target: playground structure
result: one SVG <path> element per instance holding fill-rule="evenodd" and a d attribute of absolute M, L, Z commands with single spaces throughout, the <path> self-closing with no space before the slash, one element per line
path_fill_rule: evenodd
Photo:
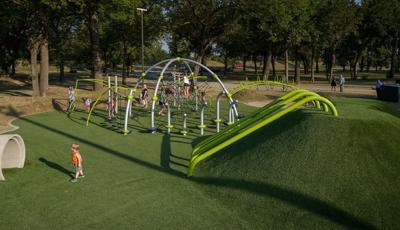
<path fill-rule="evenodd" d="M 111 109 L 107 106 L 108 117 L 111 121 L 113 115 L 122 113 L 122 110 L 125 110 L 123 129 L 121 130 L 124 135 L 129 134 L 128 126 L 129 120 L 132 116 L 133 103 L 135 94 L 150 72 L 158 68 L 163 67 L 157 78 L 151 102 L 150 116 L 151 116 L 149 131 L 156 132 L 155 121 L 155 116 L 156 104 L 158 100 L 158 94 L 161 87 L 166 88 L 171 92 L 167 97 L 168 103 L 166 103 L 167 111 L 167 121 L 165 126 L 169 134 L 174 126 L 171 122 L 171 118 L 172 110 L 181 111 L 183 127 L 180 133 L 184 135 L 188 133 L 186 122 L 188 114 L 185 110 L 189 108 L 193 111 L 198 111 L 200 107 L 200 123 L 198 126 L 202 136 L 206 127 L 204 123 L 204 113 L 207 103 L 203 98 L 202 94 L 208 89 L 207 76 L 194 76 L 192 69 L 190 64 L 199 66 L 207 71 L 212 79 L 216 80 L 221 88 L 221 93 L 218 99 L 218 104 L 222 95 L 228 99 L 229 107 L 229 125 L 233 124 L 239 118 L 236 107 L 236 103 L 232 98 L 232 96 L 217 75 L 207 67 L 202 64 L 192 60 L 177 57 L 161 61 L 152 66 L 140 75 L 133 88 L 128 89 L 128 87 L 118 85 L 118 78 L 116 75 L 113 82 L 109 76 L 107 81 L 92 79 L 80 79 L 76 80 L 74 92 L 75 100 L 70 111 L 74 111 L 76 104 L 76 96 L 78 87 L 81 82 L 89 82 L 101 84 L 106 89 L 100 93 L 92 104 L 86 120 L 86 126 L 89 126 L 91 116 L 97 104 L 101 102 L 107 93 L 108 94 L 107 105 L 115 104 L 115 108 Z M 182 87 L 181 85 L 183 76 L 190 78 L 192 82 L 190 95 L 186 97 L 182 95 Z M 166 72 L 175 62 L 183 64 L 186 69 L 188 74 L 175 71 L 168 73 Z M 217 123 L 217 132 L 219 132 L 219 124 L 221 120 L 219 117 L 219 105 L 216 112 L 218 118 L 213 121 Z M 127 103 L 121 103 L 124 99 Z M 121 93 L 121 91 L 125 92 L 128 94 Z"/>
<path fill-rule="evenodd" d="M 235 124 L 218 133 L 213 135 L 199 143 L 192 152 L 187 174 L 188 176 L 192 176 L 195 168 L 197 164 L 224 148 L 238 141 L 246 136 L 280 118 L 290 112 L 310 102 L 318 109 L 322 107 L 325 112 L 330 111 L 333 116 L 338 116 L 335 106 L 327 99 L 313 92 L 302 89 L 295 89 L 280 97 L 263 107 L 253 112 Z"/>
<path fill-rule="evenodd" d="M 196 65 L 208 72 L 212 79 L 216 81 L 221 88 L 221 92 L 217 95 L 216 100 L 215 117 L 213 121 L 216 125 L 216 132 L 220 132 L 220 124 L 222 121 L 220 114 L 220 101 L 224 96 L 228 101 L 228 116 L 226 124 L 231 125 L 238 121 L 242 116 L 238 114 L 237 105 L 237 101 L 233 99 L 234 95 L 245 89 L 253 87 L 266 86 L 271 88 L 277 85 L 282 86 L 283 90 L 296 88 L 292 85 L 274 81 L 248 81 L 241 83 L 239 87 L 229 92 L 217 75 L 207 67 L 202 64 L 192 60 L 177 57 L 161 61 L 152 66 L 140 75 L 133 88 L 128 89 L 128 87 L 118 85 L 118 77 L 111 78 L 109 75 L 107 81 L 91 79 L 77 79 L 74 92 L 75 95 L 80 82 L 90 82 L 102 84 L 105 90 L 98 95 L 91 107 L 86 120 L 86 126 L 89 125 L 91 116 L 98 103 L 108 94 L 107 101 L 108 120 L 112 120 L 117 113 L 121 117 L 122 110 L 125 110 L 122 132 L 125 135 L 129 133 L 128 127 L 129 121 L 132 116 L 132 112 L 134 97 L 140 86 L 151 72 L 157 72 L 156 68 L 161 68 L 154 87 L 154 91 L 151 98 L 150 118 L 150 126 L 147 130 L 153 133 L 157 130 L 155 123 L 155 114 L 157 102 L 159 100 L 158 95 L 161 90 L 169 91 L 167 93 L 165 106 L 167 111 L 167 119 L 164 125 L 169 134 L 174 127 L 172 123 L 171 118 L 173 112 L 179 112 L 181 118 L 182 126 L 180 133 L 184 135 L 188 133 L 187 125 L 188 111 L 195 112 L 199 111 L 200 122 L 197 126 L 202 136 L 206 127 L 204 115 L 208 104 L 204 96 L 209 85 L 207 81 L 208 76 L 194 76 L 191 65 Z M 183 87 L 182 85 L 184 76 L 191 79 L 190 89 L 190 95 L 182 95 Z M 186 73 L 178 72 L 175 64 L 179 64 L 186 69 Z M 110 104 L 115 106 L 110 108 Z"/>
<path fill-rule="evenodd" d="M 154 132 L 156 131 L 155 122 L 155 115 L 156 103 L 158 100 L 158 93 L 161 86 L 174 84 L 172 88 L 174 96 L 173 104 L 175 104 L 178 110 L 182 107 L 182 105 L 188 101 L 180 95 L 180 86 L 181 80 L 179 76 L 172 74 L 172 78 L 168 79 L 166 72 L 173 63 L 182 63 L 186 66 L 193 83 L 192 91 L 193 91 L 194 110 L 198 110 L 199 96 L 199 88 L 196 84 L 196 82 L 204 77 L 193 76 L 193 73 L 190 64 L 198 65 L 209 73 L 214 80 L 216 80 L 222 89 L 222 93 L 226 96 L 233 114 L 238 118 L 238 114 L 235 103 L 230 93 L 216 74 L 203 64 L 192 60 L 177 57 L 161 61 L 152 66 L 143 73 L 141 75 L 134 87 L 129 92 L 125 115 L 125 119 L 123 133 L 128 134 L 128 124 L 134 95 L 137 91 L 138 87 L 146 77 L 149 72 L 154 70 L 155 68 L 163 66 L 159 76 L 158 76 L 153 95 L 151 98 L 151 108 L 150 112 L 151 116 L 149 131 Z M 165 126 L 168 130 L 169 133 L 174 126 L 171 123 L 171 106 L 168 102 L 167 109 L 167 125 Z M 201 116 L 202 118 L 199 126 L 198 126 L 202 134 L 205 127 L 204 122 L 204 111 L 205 103 L 202 103 Z M 187 113 L 182 113 L 183 127 L 181 131 L 183 135 L 187 135 L 186 122 Z"/>
<path fill-rule="evenodd" d="M 107 98 L 106 102 L 107 106 L 108 119 L 112 121 L 119 112 L 119 111 L 122 106 L 122 101 L 126 99 L 127 95 L 123 93 L 128 91 L 127 87 L 119 85 L 118 82 L 118 76 L 110 77 L 112 76 L 107 76 L 107 81 L 102 80 L 90 79 L 80 79 L 76 80 L 74 91 L 74 95 L 75 99 L 74 104 L 76 103 L 77 94 L 77 90 L 79 86 L 79 83 L 84 82 L 88 82 L 101 84 L 105 89 L 98 95 L 94 101 L 90 106 L 90 110 L 87 117 L 85 126 L 89 126 L 90 119 L 93 112 L 96 107 L 96 105 L 100 103 L 106 94 Z M 71 112 L 75 110 L 75 105 L 72 106 Z"/>
<path fill-rule="evenodd" d="M 16 134 L 10 134 L 6 135 L 0 135 L 0 181 L 5 180 L 4 176 L 2 172 L 2 169 L 18 168 L 23 168 L 25 163 L 25 145 L 23 140 L 22 137 Z"/>

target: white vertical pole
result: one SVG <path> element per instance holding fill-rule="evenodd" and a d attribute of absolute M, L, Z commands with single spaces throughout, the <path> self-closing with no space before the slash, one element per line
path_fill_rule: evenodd
<path fill-rule="evenodd" d="M 216 121 L 216 126 L 217 132 L 220 132 L 220 121 L 221 123 L 220 114 L 220 100 L 223 94 L 223 92 L 221 92 L 217 97 L 216 113 L 216 118 L 215 123 Z"/>
<path fill-rule="evenodd" d="M 117 89 L 118 85 L 118 77 L 119 76 L 115 75 L 115 90 L 114 88 L 115 96 L 115 112 L 117 115 L 118 111 L 118 87 Z"/>
<path fill-rule="evenodd" d="M 111 114 L 110 105 L 112 100 L 111 95 L 111 78 L 112 77 L 108 76 L 108 103 L 107 107 L 109 120 L 111 118 Z"/>
<path fill-rule="evenodd" d="M 171 130 L 171 129 L 173 126 L 171 124 L 171 112 L 169 104 L 167 104 L 167 115 L 168 125 L 167 123 L 168 134 L 170 134 Z"/>
<path fill-rule="evenodd" d="M 133 97 L 133 90 L 131 89 L 128 96 L 127 106 L 126 108 L 124 124 L 124 128 L 123 132 L 125 136 L 128 132 L 128 119 L 131 114 L 132 101 Z"/>
<path fill-rule="evenodd" d="M 206 105 L 207 104 L 203 104 L 201 110 L 200 120 L 200 124 L 199 128 L 200 128 L 201 135 L 204 135 L 204 129 L 206 126 L 204 124 L 204 112 Z"/>

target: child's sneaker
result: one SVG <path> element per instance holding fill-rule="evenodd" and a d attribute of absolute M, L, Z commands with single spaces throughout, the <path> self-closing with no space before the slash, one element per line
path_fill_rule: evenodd
<path fill-rule="evenodd" d="M 73 183 L 74 183 L 78 181 L 76 178 L 74 178 L 69 181 Z"/>
<path fill-rule="evenodd" d="M 84 175 L 80 175 L 79 178 L 84 178 L 86 176 Z"/>

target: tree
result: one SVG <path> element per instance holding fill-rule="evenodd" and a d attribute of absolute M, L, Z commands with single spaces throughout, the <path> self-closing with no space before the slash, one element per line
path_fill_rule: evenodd
<path fill-rule="evenodd" d="M 153 1 L 134 1 L 124 0 L 112 2 L 105 7 L 105 15 L 108 20 L 103 22 L 103 34 L 110 39 L 114 39 L 108 43 L 119 43 L 116 47 L 122 47 L 122 66 L 123 64 L 122 80 L 125 85 L 125 80 L 129 73 L 129 66 L 131 65 L 134 58 L 139 56 L 134 54 L 139 52 L 141 45 L 141 16 L 137 9 L 139 7 L 143 7 L 147 8 L 147 12 L 143 18 L 144 22 L 145 46 L 149 46 L 161 36 L 164 24 L 161 12 L 161 6 Z"/>
<path fill-rule="evenodd" d="M 59 1 L 55 2 L 52 2 L 50 14 L 49 27 L 49 40 L 52 45 L 51 50 L 54 57 L 53 59 L 59 67 L 59 80 L 61 83 L 64 79 L 64 69 L 68 52 L 71 52 L 70 45 L 71 47 L 71 41 L 74 37 L 74 32 L 77 32 L 84 19 L 78 12 L 76 5 L 69 2 Z"/>
<path fill-rule="evenodd" d="M 336 63 L 336 53 L 337 49 L 340 44 L 352 31 L 356 31 L 361 18 L 357 11 L 358 5 L 354 1 L 350 0 L 329 0 L 325 1 L 322 1 L 318 8 L 318 25 L 319 29 L 322 33 L 321 37 L 324 43 L 327 65 L 327 79 L 328 77 L 330 82 L 332 80 L 334 67 Z"/>
<path fill-rule="evenodd" d="M 207 0 L 203 1 L 197 0 L 177 0 L 179 1 L 165 0 L 165 9 L 167 9 L 167 14 L 169 29 L 178 39 L 184 39 L 188 44 L 191 51 L 195 53 L 195 58 L 198 62 L 202 62 L 205 54 L 210 45 L 215 42 L 219 37 L 223 35 L 229 26 L 231 26 L 236 17 L 237 9 L 237 3 L 233 0 L 222 1 L 214 0 Z M 200 67 L 196 66 L 194 71 L 197 76 Z"/>
<path fill-rule="evenodd" d="M 391 79 L 394 75 L 398 61 L 399 53 L 398 51 L 399 47 L 400 17 L 400 4 L 398 0 L 390 0 L 382 1 L 372 0 L 368 0 L 363 2 L 365 6 L 366 10 L 366 23 L 368 26 L 369 33 L 368 36 L 372 41 L 374 45 L 373 46 L 375 49 L 382 46 L 380 45 L 384 43 L 386 48 L 391 51 L 390 62 L 390 69 L 387 76 Z"/>

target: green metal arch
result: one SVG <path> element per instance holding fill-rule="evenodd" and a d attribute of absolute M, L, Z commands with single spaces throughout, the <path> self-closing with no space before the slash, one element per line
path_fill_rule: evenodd
<path fill-rule="evenodd" d="M 301 94 L 301 92 L 290 92 L 292 96 L 280 98 L 282 101 L 287 102 L 287 100 L 292 100 L 293 104 L 289 105 L 290 101 L 285 105 L 280 107 L 276 110 L 272 111 L 272 115 L 255 124 L 251 124 L 251 121 L 247 126 L 241 122 L 238 122 L 234 127 L 243 125 L 245 128 L 230 138 L 226 140 L 219 143 L 215 141 L 209 149 L 205 148 L 204 144 L 203 147 L 204 151 L 201 151 L 201 148 L 196 147 L 193 151 L 187 175 L 192 176 L 194 169 L 198 163 L 212 155 L 231 144 L 239 140 L 262 127 L 276 120 L 290 112 L 309 102 L 318 101 L 325 105 L 331 112 L 333 116 L 338 116 L 337 110 L 333 104 L 329 100 L 318 95 L 314 95 L 305 93 L 304 95 L 310 95 L 305 97 L 304 97 L 297 101 L 294 101 L 297 99 L 291 99 L 291 97 L 296 97 L 296 94 Z M 260 113 L 265 110 L 270 109 L 271 108 L 267 106 L 255 112 L 256 113 Z M 210 140 L 208 138 L 200 143 L 200 147 L 202 143 L 209 143 Z M 229 134 L 229 130 L 222 132 L 224 133 L 228 132 Z"/>
<path fill-rule="evenodd" d="M 91 78 L 86 78 L 84 79 L 78 79 L 75 81 L 74 94 L 74 98 L 78 97 L 77 96 L 77 89 L 80 81 L 81 82 L 89 82 L 98 83 L 103 85 L 103 87 L 108 85 L 106 85 L 104 80 L 100 80 Z M 75 109 L 75 105 L 71 110 L 70 112 L 73 112 Z"/>
<path fill-rule="evenodd" d="M 258 117 L 263 116 L 267 113 L 273 111 L 271 110 L 276 110 L 302 97 L 307 96 L 320 96 L 313 92 L 307 90 L 301 89 L 296 89 L 284 95 L 265 106 L 264 107 L 262 112 L 253 113 L 249 116 L 246 117 L 240 121 L 240 126 L 244 126 L 249 124 L 254 121 L 251 119 L 255 119 Z M 207 142 L 203 142 L 196 146 L 192 153 L 192 156 L 196 154 L 197 151 L 201 151 L 202 148 L 213 144 L 215 140 L 222 136 L 227 132 L 230 132 L 235 129 L 235 126 L 231 126 L 222 132 L 215 134 L 207 139 Z M 317 108 L 320 108 L 319 102 L 315 104 Z"/>
<path fill-rule="evenodd" d="M 91 116 L 92 113 L 94 109 L 100 100 L 104 95 L 105 94 L 108 92 L 108 89 L 105 90 L 97 97 L 90 110 L 88 116 L 86 120 L 86 125 L 84 126 L 88 127 L 89 125 L 90 120 Z M 111 89 L 116 89 L 114 88 L 125 90 L 129 90 L 128 88 L 120 86 L 111 86 Z M 125 97 L 126 96 L 119 93 L 117 93 L 118 95 L 123 96 Z"/>

